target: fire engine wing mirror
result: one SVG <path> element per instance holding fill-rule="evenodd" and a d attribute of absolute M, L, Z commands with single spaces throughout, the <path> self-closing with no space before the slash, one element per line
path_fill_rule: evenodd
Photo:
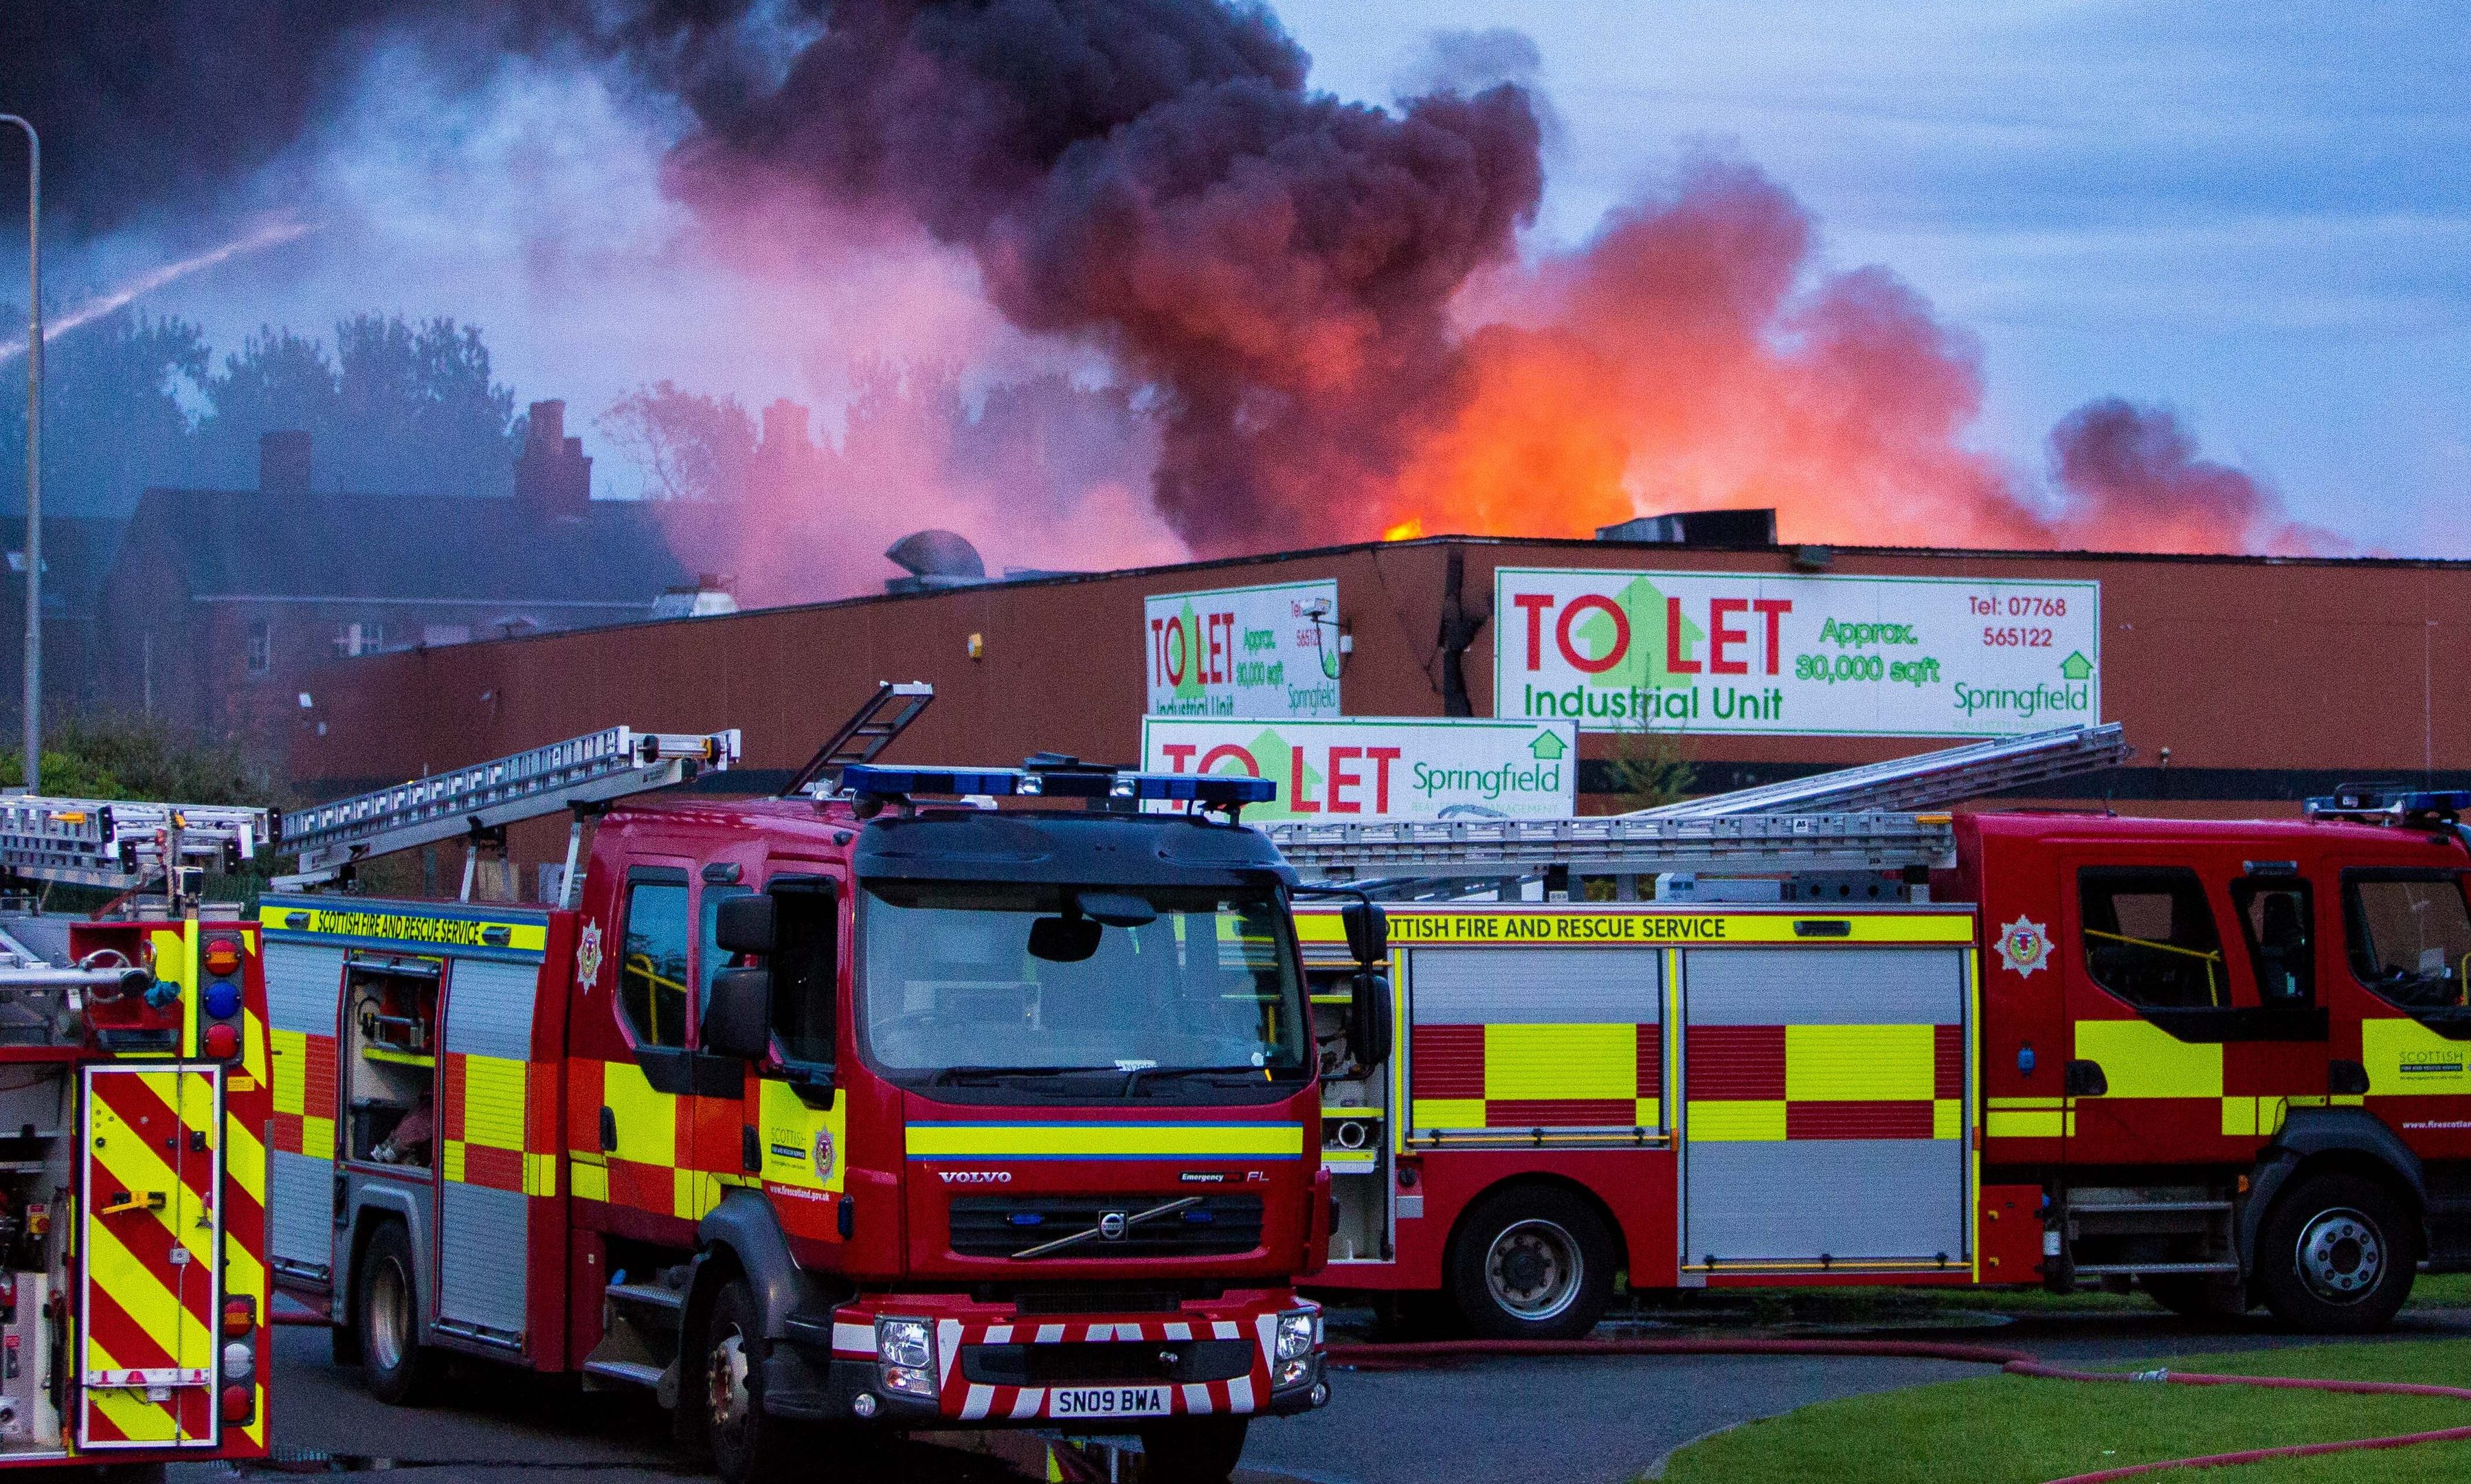
<path fill-rule="evenodd" d="M 1353 975 L 1347 1035 L 1350 1056 L 1357 1065 L 1368 1070 L 1381 1065 L 1389 1056 L 1394 1032 L 1390 985 L 1386 977 L 1366 969 Z"/>
<path fill-rule="evenodd" d="M 1364 900 L 1345 904 L 1341 909 L 1343 929 L 1353 957 L 1360 966 L 1370 966 L 1387 955 L 1386 911 L 1379 906 Z"/>
<path fill-rule="evenodd" d="M 715 928 L 715 941 L 721 950 L 732 954 L 769 954 L 774 951 L 776 940 L 774 901 L 766 893 L 748 893 L 726 897 L 720 902 Z"/>
<path fill-rule="evenodd" d="M 710 996 L 702 1013 L 701 1031 L 704 1048 L 709 1052 L 752 1061 L 765 1060 L 770 1050 L 772 975 L 768 967 L 723 969 L 714 976 Z M 733 899 L 722 907 L 724 922 L 729 907 L 744 899 Z M 765 902 L 767 925 L 769 902 Z"/>

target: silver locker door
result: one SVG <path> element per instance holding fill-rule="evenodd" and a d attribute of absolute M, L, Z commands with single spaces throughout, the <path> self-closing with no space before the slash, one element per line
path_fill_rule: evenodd
<path fill-rule="evenodd" d="M 333 1261 L 333 1163 L 324 1152 L 311 1153 L 273 1148 L 270 1150 L 270 1239 L 271 1256 L 279 1267 L 323 1281 Z M 340 948 L 270 941 L 265 945 L 264 965 L 271 1023 L 280 1046 L 293 1040 L 282 1033 L 325 1038 L 329 1048 L 336 1032 L 344 952 Z M 305 1056 L 295 1053 L 273 1067 L 278 1088 L 299 1088 L 303 1080 Z"/>
<path fill-rule="evenodd" d="M 530 1074 L 551 1074 L 529 1064 L 538 965 L 458 958 L 450 966 L 443 1047 L 450 1059 L 450 1096 L 460 1097 L 462 1139 L 447 1150 L 440 1188 L 439 1324 L 450 1331 L 502 1345 L 518 1344 L 525 1332 L 530 1201 L 522 1187 L 526 1088 Z"/>
<path fill-rule="evenodd" d="M 1960 1261 L 1967 1259 L 1968 1148 L 1962 1110 L 1967 993 L 1965 954 L 1955 948 L 1693 949 L 1683 955 L 1685 1125 L 1684 1262 L 1688 1266 L 1830 1261 Z"/>

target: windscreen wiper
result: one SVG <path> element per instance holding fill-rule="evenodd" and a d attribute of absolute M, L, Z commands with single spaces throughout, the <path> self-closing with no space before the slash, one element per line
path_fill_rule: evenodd
<path fill-rule="evenodd" d="M 1282 1069 L 1236 1066 L 1189 1066 L 1186 1067 L 1140 1067 L 1127 1070 L 1122 1095 L 1127 1100 L 1133 1095 L 1142 1079 L 1153 1077 L 1180 1078 L 1209 1076 L 1248 1081 L 1258 1077 L 1274 1082 L 1283 1071 L 1291 1076 L 1301 1075 L 1301 1069 Z"/>
<path fill-rule="evenodd" d="M 1118 1069 L 1113 1066 L 1072 1066 L 959 1065 L 940 1069 L 929 1079 L 928 1086 L 957 1085 L 972 1083 L 999 1082 L 1072 1074 L 1115 1073 Z"/>

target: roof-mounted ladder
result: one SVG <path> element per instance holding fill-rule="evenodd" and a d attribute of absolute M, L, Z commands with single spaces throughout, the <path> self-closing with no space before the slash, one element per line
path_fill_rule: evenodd
<path fill-rule="evenodd" d="M 881 682 L 876 692 L 816 752 L 782 790 L 780 797 L 795 797 L 812 792 L 825 793 L 836 789 L 844 768 L 873 762 L 934 699 L 933 685 L 924 682 Z"/>
<path fill-rule="evenodd" d="M 74 799 L 18 794 L 0 796 L 0 866 L 20 878 L 126 891 L 138 890 L 159 882 L 175 887 L 170 869 L 175 864 L 234 869 L 273 837 L 275 815 L 270 809 L 140 801 Z"/>
<path fill-rule="evenodd" d="M 1954 866 L 1954 835 L 1946 816 L 1875 813 L 1757 814 L 1692 819 L 1589 816 L 1554 820 L 1484 819 L 1348 823 L 1273 823 L 1261 827 L 1306 880 L 1486 878 L 1520 877 L 1557 867 L 1595 875 L 1634 875 L 1717 869 L 1746 872 L 1875 871 Z"/>
<path fill-rule="evenodd" d="M 1701 818 L 1766 813 L 1922 810 L 2119 766 L 2132 755 L 2118 722 L 2090 726 L 2075 725 L 1825 772 L 1777 784 L 1730 791 L 1631 813 L 1629 818 Z"/>
<path fill-rule="evenodd" d="M 645 732 L 619 726 L 290 813 L 284 817 L 279 849 L 299 855 L 299 874 L 276 879 L 276 889 L 296 890 L 334 880 L 348 866 L 367 859 L 459 837 L 468 842 L 463 894 L 469 899 L 480 840 L 509 824 L 568 810 L 578 812 L 569 841 L 565 895 L 572 898 L 583 813 L 591 806 L 685 782 L 705 766 L 724 771 L 739 760 L 741 740 L 738 729 L 699 735 Z"/>

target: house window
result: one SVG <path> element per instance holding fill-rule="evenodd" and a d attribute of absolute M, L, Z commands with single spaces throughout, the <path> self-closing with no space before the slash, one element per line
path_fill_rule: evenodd
<path fill-rule="evenodd" d="M 259 619 L 250 622 L 247 639 L 246 664 L 247 671 L 252 674 L 265 674 L 271 670 L 271 620 Z"/>

